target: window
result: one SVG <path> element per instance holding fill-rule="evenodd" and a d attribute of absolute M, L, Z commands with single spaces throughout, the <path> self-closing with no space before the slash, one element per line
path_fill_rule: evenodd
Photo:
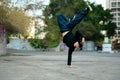
<path fill-rule="evenodd" d="M 120 8 L 118 8 L 117 11 L 120 12 Z"/>
<path fill-rule="evenodd" d="M 120 13 L 118 13 L 118 16 L 120 16 Z"/>
<path fill-rule="evenodd" d="M 112 7 L 116 7 L 116 2 L 113 2 L 111 3 Z"/>
<path fill-rule="evenodd" d="M 120 21 L 120 17 L 119 16 L 118 21 Z"/>
<path fill-rule="evenodd" d="M 112 13 L 113 16 L 116 16 L 116 13 Z"/>
<path fill-rule="evenodd" d="M 118 7 L 120 7 L 120 2 L 118 2 Z"/>
<path fill-rule="evenodd" d="M 116 18 L 113 18 L 113 21 L 116 21 Z"/>
<path fill-rule="evenodd" d="M 120 31 L 118 31 L 118 34 L 120 34 Z M 120 36 L 119 35 L 119 37 L 120 37 Z"/>
<path fill-rule="evenodd" d="M 120 22 L 118 22 L 118 25 L 120 25 Z"/>
<path fill-rule="evenodd" d="M 111 12 L 116 12 L 116 9 L 112 9 L 114 8 L 110 9 L 113 11 Z"/>

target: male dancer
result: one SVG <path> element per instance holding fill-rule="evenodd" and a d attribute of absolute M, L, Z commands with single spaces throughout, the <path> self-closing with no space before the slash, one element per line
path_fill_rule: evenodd
<path fill-rule="evenodd" d="M 58 14 L 57 17 L 58 22 L 60 29 L 61 34 L 62 32 L 63 41 L 69 48 L 68 55 L 68 59 L 67 63 L 68 67 L 73 67 L 71 64 L 72 58 L 72 54 L 75 48 L 82 48 L 83 44 L 84 46 L 85 40 L 85 39 L 81 31 L 79 30 L 76 31 L 76 34 L 73 34 L 72 31 L 75 26 L 79 23 L 80 23 L 80 21 L 90 12 L 88 11 L 92 11 L 92 9 L 88 4 L 88 8 L 87 8 L 79 13 L 77 16 L 72 19 L 69 18 L 61 14 Z"/>

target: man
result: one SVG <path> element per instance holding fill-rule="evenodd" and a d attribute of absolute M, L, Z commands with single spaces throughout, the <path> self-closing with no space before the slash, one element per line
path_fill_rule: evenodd
<path fill-rule="evenodd" d="M 73 52 L 75 48 L 82 48 L 83 44 L 84 46 L 85 40 L 85 39 L 82 32 L 80 30 L 76 31 L 76 34 L 73 34 L 72 31 L 75 26 L 79 23 L 80 23 L 81 20 L 88 14 L 91 9 L 92 12 L 92 9 L 89 5 L 88 8 L 87 8 L 79 13 L 79 14 L 72 19 L 69 18 L 61 14 L 58 14 L 57 17 L 58 22 L 60 29 L 61 34 L 62 32 L 63 41 L 69 48 L 68 55 L 68 59 L 67 63 L 68 67 L 74 67 L 71 65 L 72 57 L 72 52 Z"/>

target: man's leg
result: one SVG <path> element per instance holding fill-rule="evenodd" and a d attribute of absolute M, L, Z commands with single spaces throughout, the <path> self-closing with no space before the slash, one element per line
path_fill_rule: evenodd
<path fill-rule="evenodd" d="M 72 54 L 74 50 L 74 48 L 69 48 L 68 54 L 68 58 L 67 65 L 70 66 L 71 66 L 72 56 Z"/>
<path fill-rule="evenodd" d="M 88 9 L 84 10 L 81 12 L 72 20 L 71 21 L 67 26 L 72 30 L 78 23 L 80 23 L 81 20 L 87 15 L 89 11 L 87 10 Z"/>
<path fill-rule="evenodd" d="M 61 33 L 63 31 L 69 31 L 70 30 L 66 24 L 68 24 L 70 21 L 71 20 L 67 17 L 61 14 L 59 14 L 58 16 L 57 14 L 57 19 L 60 29 Z"/>
<path fill-rule="evenodd" d="M 57 19 L 62 18 L 62 20 L 69 22 L 70 20 L 71 19 L 61 14 L 57 14 L 59 15 L 57 17 L 59 18 Z"/>

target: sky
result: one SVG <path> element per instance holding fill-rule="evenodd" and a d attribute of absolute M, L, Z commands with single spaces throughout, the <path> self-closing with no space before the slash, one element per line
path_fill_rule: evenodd
<path fill-rule="evenodd" d="M 106 0 L 89 0 L 87 1 L 94 2 L 97 4 L 102 4 L 103 7 L 106 8 Z"/>
<path fill-rule="evenodd" d="M 85 1 L 95 2 L 95 4 L 103 4 L 101 5 L 105 8 L 103 9 L 106 9 L 106 0 L 87 0 Z M 43 3 L 46 5 L 50 4 L 49 3 L 49 0 L 40 0 L 45 2 Z M 38 14 L 42 12 L 41 11 L 40 11 L 39 10 L 37 15 L 40 15 Z M 12 0 L 15 1 L 17 0 Z M 31 12 L 30 11 L 30 13 L 31 13 Z"/>
<path fill-rule="evenodd" d="M 106 0 L 84 0 L 86 1 L 95 2 L 97 4 L 102 4 L 103 7 L 106 8 Z M 49 4 L 49 0 L 41 0 L 39 1 L 44 1 L 44 4 L 48 5 Z M 18 0 L 11 0 L 14 2 L 15 1 L 16 2 Z M 40 0 L 36 0 L 38 1 Z"/>
<path fill-rule="evenodd" d="M 106 8 L 106 0 L 87 0 L 85 1 L 95 2 L 97 4 L 102 4 L 103 7 Z M 47 4 L 49 3 L 49 0 L 44 0 L 46 5 Z"/>

